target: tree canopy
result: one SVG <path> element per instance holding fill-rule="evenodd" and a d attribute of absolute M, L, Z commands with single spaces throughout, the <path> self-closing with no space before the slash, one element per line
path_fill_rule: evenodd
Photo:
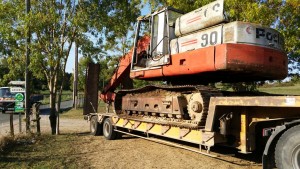
<path fill-rule="evenodd" d="M 122 38 L 126 36 L 140 12 L 139 8 L 140 0 L 83 0 L 31 0 L 31 10 L 28 16 L 25 13 L 25 5 L 24 1 L 12 0 L 10 1 L 0 0 L 0 45 L 1 43 L 0 52 L 1 57 L 5 57 L 10 68 L 8 74 L 4 76 L 3 80 L 8 79 L 13 79 L 16 77 L 24 76 L 25 64 L 25 52 L 26 32 L 30 30 L 31 34 L 30 53 L 30 69 L 34 76 L 41 79 L 46 77 L 50 95 L 50 99 L 51 115 L 55 121 L 56 116 L 55 103 L 58 90 L 63 83 L 59 83 L 59 79 L 64 79 L 66 64 L 73 44 L 76 43 L 85 57 L 101 58 L 106 55 L 106 51 L 115 47 L 115 39 Z"/>

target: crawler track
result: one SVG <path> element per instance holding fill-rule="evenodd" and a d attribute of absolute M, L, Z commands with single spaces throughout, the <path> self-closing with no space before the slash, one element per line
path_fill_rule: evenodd
<path fill-rule="evenodd" d="M 204 126 L 208 111 L 209 103 L 211 97 L 218 96 L 222 96 L 222 93 L 215 89 L 204 86 L 147 86 L 139 89 L 121 90 L 117 92 L 115 107 L 116 112 L 118 113 L 120 117 L 125 117 L 128 119 L 160 124 L 180 127 L 195 128 L 201 128 Z M 172 111 L 177 105 L 181 111 L 176 112 Z M 157 105 L 156 109 L 152 108 L 148 108 L 152 104 Z M 168 111 L 164 106 L 171 108 Z M 199 112 L 194 112 L 193 110 L 198 111 Z M 174 104 L 178 102 L 178 105 Z"/>

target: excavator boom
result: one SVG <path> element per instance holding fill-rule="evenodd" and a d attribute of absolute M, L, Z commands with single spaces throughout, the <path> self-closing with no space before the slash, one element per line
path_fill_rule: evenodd
<path fill-rule="evenodd" d="M 122 85 L 124 89 L 125 88 L 130 88 L 132 87 L 132 83 L 129 77 L 130 73 L 130 69 L 133 51 L 133 49 L 121 58 L 120 58 L 118 67 L 116 69 L 112 77 L 101 93 L 100 96 L 101 100 L 102 100 L 107 103 L 113 102 L 115 99 L 115 94 L 114 92 L 116 88 L 120 85 Z M 145 36 L 139 40 L 138 43 L 137 51 L 145 51 L 147 48 L 149 44 L 149 40 L 150 40 L 149 36 Z"/>

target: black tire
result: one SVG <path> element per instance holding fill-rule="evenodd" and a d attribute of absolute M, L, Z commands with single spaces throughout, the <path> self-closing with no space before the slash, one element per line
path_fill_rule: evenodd
<path fill-rule="evenodd" d="M 113 126 L 110 118 L 106 118 L 103 123 L 103 136 L 108 140 L 115 140 L 117 138 L 117 134 L 119 134 L 115 131 L 114 130 L 114 126 Z"/>
<path fill-rule="evenodd" d="M 103 129 L 102 130 L 103 126 L 103 125 L 98 122 L 98 117 L 96 116 L 92 116 L 90 122 L 90 131 L 92 135 L 97 136 L 104 134 L 102 133 Z"/>
<path fill-rule="evenodd" d="M 300 125 L 297 125 L 287 130 L 279 139 L 276 145 L 275 152 L 275 156 L 276 166 L 280 169 L 299 169 L 300 167 Z"/>

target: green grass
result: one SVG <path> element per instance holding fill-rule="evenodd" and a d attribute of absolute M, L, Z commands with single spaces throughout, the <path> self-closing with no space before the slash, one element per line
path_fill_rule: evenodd
<path fill-rule="evenodd" d="M 35 137 L 20 139 L 6 146 L 4 150 L 0 152 L 0 168 L 62 168 L 89 168 L 89 164 L 84 160 L 80 160 L 82 155 L 79 151 L 78 147 L 82 144 L 80 140 L 80 135 L 76 134 L 67 134 L 65 135 L 54 136 L 50 135 L 43 135 L 39 137 Z"/>
<path fill-rule="evenodd" d="M 63 112 L 60 114 L 60 118 L 76 119 L 82 119 L 83 117 L 83 110 L 82 108 L 74 109 L 74 108 Z M 98 108 L 98 112 L 105 112 L 105 106 L 106 106 L 104 102 L 99 102 Z M 112 107 L 109 109 L 112 110 Z"/>
<path fill-rule="evenodd" d="M 290 95 L 300 95 L 300 84 L 296 84 L 292 86 L 278 86 L 274 87 L 270 86 L 266 87 L 261 87 L 258 89 L 259 91 L 273 94 Z"/>
<path fill-rule="evenodd" d="M 73 95 L 71 94 L 62 94 L 61 102 L 62 101 L 68 101 L 73 99 Z M 49 104 L 50 100 L 49 101 L 50 95 L 44 95 L 44 99 L 41 101 L 43 105 L 44 104 Z M 78 97 L 78 98 L 82 98 L 85 96 L 83 94 L 79 94 Z"/>
<path fill-rule="evenodd" d="M 72 100 L 73 98 L 73 92 L 68 90 L 69 91 L 64 91 L 62 92 L 62 96 L 61 100 L 62 99 L 61 101 L 65 101 Z M 49 101 L 50 95 L 48 90 L 44 90 L 46 91 L 41 91 L 40 94 L 41 94 L 45 97 L 44 98 L 41 102 L 43 103 L 41 104 L 49 104 L 50 100 Z M 79 99 L 80 98 L 84 97 L 84 93 L 83 92 L 79 92 L 78 95 Z M 58 96 L 57 97 L 58 99 Z"/>
<path fill-rule="evenodd" d="M 60 114 L 60 118 L 75 119 L 83 119 L 83 109 L 81 108 L 77 109 L 71 109 L 67 111 L 63 112 Z"/>
<path fill-rule="evenodd" d="M 48 95 L 50 94 L 49 90 L 44 90 L 39 92 L 41 93 L 39 94 Z M 71 94 L 71 96 L 73 92 L 70 90 L 65 90 L 61 93 L 64 94 Z"/>
<path fill-rule="evenodd" d="M 61 100 L 64 101 L 72 100 L 73 98 L 72 94 L 63 94 Z M 48 99 L 50 99 L 50 95 L 44 95 L 44 99 L 41 101 L 43 105 L 44 104 L 49 104 L 50 100 Z"/>

